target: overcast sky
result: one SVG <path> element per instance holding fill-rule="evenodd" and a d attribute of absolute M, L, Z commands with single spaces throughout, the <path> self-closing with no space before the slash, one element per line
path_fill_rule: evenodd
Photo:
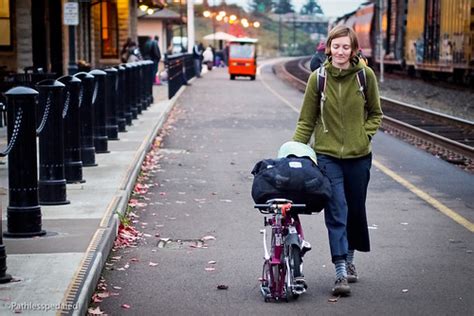
<path fill-rule="evenodd" d="M 343 15 L 354 10 L 362 3 L 367 0 L 317 0 L 321 6 L 326 16 L 331 17 L 338 17 Z M 226 0 L 226 3 L 235 3 L 247 9 L 250 2 L 250 0 Z M 298 13 L 304 4 L 308 2 L 307 0 L 290 0 Z M 217 5 L 220 1 L 220 0 L 214 0 Z M 208 0 L 211 5 L 213 0 Z"/>

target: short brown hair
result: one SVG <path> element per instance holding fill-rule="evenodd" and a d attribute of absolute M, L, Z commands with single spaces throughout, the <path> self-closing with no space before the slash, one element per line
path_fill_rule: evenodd
<path fill-rule="evenodd" d="M 338 25 L 336 26 L 330 30 L 326 43 L 326 50 L 325 52 L 327 56 L 331 56 L 331 43 L 333 39 L 342 37 L 347 36 L 350 38 L 352 52 L 352 56 L 356 56 L 355 55 L 359 50 L 359 45 L 357 36 L 354 30 L 350 27 L 343 25 Z"/>

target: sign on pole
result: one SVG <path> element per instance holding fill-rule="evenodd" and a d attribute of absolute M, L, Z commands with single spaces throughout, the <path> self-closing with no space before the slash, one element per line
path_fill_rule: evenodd
<path fill-rule="evenodd" d="M 77 2 L 65 2 L 64 5 L 64 25 L 78 25 L 79 23 L 79 6 Z"/>

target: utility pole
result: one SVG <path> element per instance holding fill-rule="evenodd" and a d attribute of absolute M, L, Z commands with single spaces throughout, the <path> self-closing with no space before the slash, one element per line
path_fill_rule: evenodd
<path fill-rule="evenodd" d="M 191 53 L 193 49 L 195 41 L 195 37 L 194 18 L 194 1 L 192 0 L 187 0 L 187 18 L 188 42 L 187 40 L 188 46 L 188 50 L 187 48 L 188 53 Z"/>
<path fill-rule="evenodd" d="M 281 55 L 281 51 L 282 33 L 282 20 L 281 16 L 282 12 L 282 7 L 281 0 L 279 0 L 278 11 L 279 18 L 278 35 L 278 51 L 279 55 Z"/>
<path fill-rule="evenodd" d="M 296 55 L 296 14 L 297 13 L 293 12 L 293 54 Z"/>
<path fill-rule="evenodd" d="M 183 38 L 183 10 L 182 1 L 184 0 L 179 0 L 179 4 L 180 20 L 180 39 L 181 53 L 185 52 L 184 51 Z"/>
<path fill-rule="evenodd" d="M 382 26 L 383 20 L 383 0 L 379 0 L 379 52 L 380 56 L 379 54 L 380 61 L 379 59 L 380 69 L 380 83 L 384 83 L 384 57 L 383 36 L 383 30 Z"/>

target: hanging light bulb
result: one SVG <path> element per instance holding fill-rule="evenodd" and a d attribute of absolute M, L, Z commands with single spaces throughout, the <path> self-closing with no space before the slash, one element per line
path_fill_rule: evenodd
<path fill-rule="evenodd" d="M 143 12 L 147 11 L 148 7 L 146 4 L 141 4 L 140 6 L 139 4 L 139 9 Z"/>
<path fill-rule="evenodd" d="M 150 8 L 146 11 L 148 15 L 152 15 L 154 13 L 154 9 Z"/>

